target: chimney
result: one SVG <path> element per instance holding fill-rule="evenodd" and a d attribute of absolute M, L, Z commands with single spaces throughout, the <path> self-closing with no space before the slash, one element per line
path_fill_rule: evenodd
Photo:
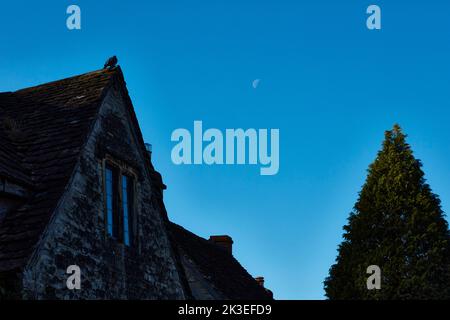
<path fill-rule="evenodd" d="M 146 151 L 147 151 L 150 158 L 150 162 L 152 159 L 152 145 L 149 143 L 145 143 L 145 145 Z"/>
<path fill-rule="evenodd" d="M 209 241 L 213 242 L 215 244 L 224 248 L 225 250 L 231 254 L 232 254 L 232 249 L 233 241 L 231 237 L 227 235 L 212 235 L 211 237 L 210 235 Z"/>
<path fill-rule="evenodd" d="M 255 279 L 258 284 L 264 288 L 264 277 L 260 276 L 258 277 L 255 278 Z"/>

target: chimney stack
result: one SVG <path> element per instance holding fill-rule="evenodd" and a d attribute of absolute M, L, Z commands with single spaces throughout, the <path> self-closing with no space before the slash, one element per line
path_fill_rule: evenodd
<path fill-rule="evenodd" d="M 264 288 L 264 277 L 260 276 L 258 277 L 255 278 L 255 279 L 258 284 Z"/>
<path fill-rule="evenodd" d="M 232 254 L 232 249 L 233 241 L 231 237 L 227 235 L 212 235 L 211 237 L 210 235 L 209 241 L 213 242 L 215 244 L 224 248 L 225 250 L 231 254 Z"/>

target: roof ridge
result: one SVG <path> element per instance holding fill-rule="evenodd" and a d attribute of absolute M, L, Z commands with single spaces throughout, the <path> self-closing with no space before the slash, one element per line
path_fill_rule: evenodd
<path fill-rule="evenodd" d="M 46 86 L 54 84 L 60 83 L 71 80 L 74 80 L 81 77 L 94 75 L 97 74 L 103 73 L 107 74 L 109 73 L 113 74 L 117 72 L 115 71 L 120 71 L 120 66 L 110 69 L 103 69 L 105 68 L 95 70 L 88 72 L 75 75 L 56 80 L 51 81 L 34 85 L 16 90 L 14 91 L 0 92 L 0 94 L 5 94 L 9 93 L 12 94 L 21 93 L 29 90 L 36 89 Z"/>
<path fill-rule="evenodd" d="M 189 234 L 198 240 L 200 240 L 204 241 L 210 245 L 215 248 L 218 248 L 219 250 L 223 250 L 222 249 L 210 241 L 205 238 L 202 237 L 187 229 L 180 225 L 169 220 L 169 223 L 174 227 L 180 229 L 184 232 Z"/>

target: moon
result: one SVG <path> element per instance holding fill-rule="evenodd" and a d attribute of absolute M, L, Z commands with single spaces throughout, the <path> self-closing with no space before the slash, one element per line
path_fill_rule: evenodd
<path fill-rule="evenodd" d="M 252 87 L 255 89 L 258 87 L 260 80 L 261 79 L 255 79 L 252 83 Z"/>

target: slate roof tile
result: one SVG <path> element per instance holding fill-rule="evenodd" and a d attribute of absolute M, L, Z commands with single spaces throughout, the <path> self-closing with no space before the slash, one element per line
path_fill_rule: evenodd
<path fill-rule="evenodd" d="M 23 205 L 7 215 L 0 223 L 0 271 L 23 267 L 24 262 L 32 251 L 64 191 L 96 115 L 104 94 L 115 77 L 122 77 L 120 67 L 112 70 L 104 69 L 49 83 L 8 93 L 0 93 L 0 118 L 4 124 L 0 123 L 0 136 L 2 143 L 0 150 L 0 175 L 13 179 L 23 185 L 30 186 L 32 193 L 30 197 Z"/>

